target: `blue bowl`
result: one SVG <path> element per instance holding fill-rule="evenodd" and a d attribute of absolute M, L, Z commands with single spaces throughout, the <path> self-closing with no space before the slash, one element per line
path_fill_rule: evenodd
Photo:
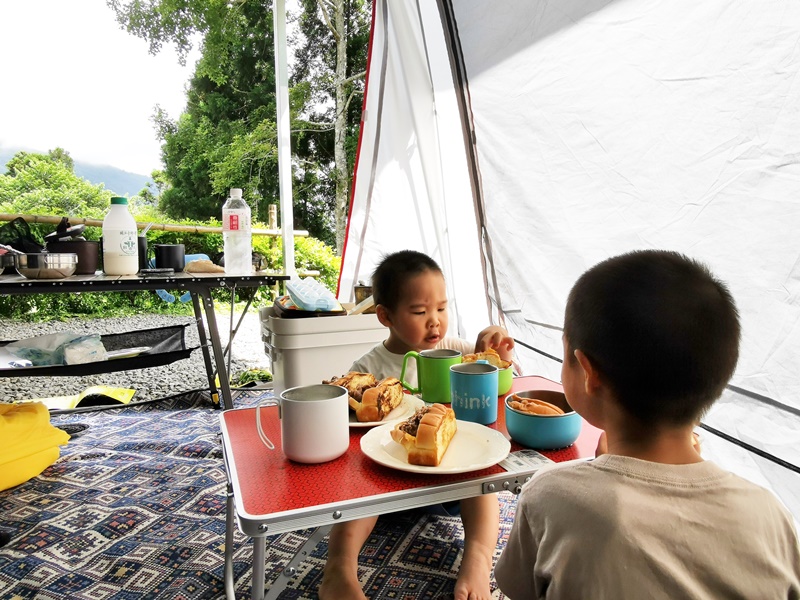
<path fill-rule="evenodd" d="M 567 447 L 573 444 L 580 434 L 583 419 L 569 405 L 563 393 L 550 390 L 528 390 L 511 394 L 505 399 L 505 421 L 507 430 L 512 439 L 523 446 L 535 449 L 555 449 Z M 508 403 L 515 396 L 526 398 L 534 398 L 545 401 L 557 406 L 566 412 L 562 415 L 542 415 L 520 411 L 510 407 Z"/>

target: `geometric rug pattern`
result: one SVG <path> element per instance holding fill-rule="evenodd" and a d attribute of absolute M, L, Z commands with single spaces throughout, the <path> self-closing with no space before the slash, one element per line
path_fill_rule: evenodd
<path fill-rule="evenodd" d="M 112 600 L 155 599 L 184 600 L 224 598 L 225 489 L 226 483 L 220 442 L 219 413 L 204 393 L 194 393 L 149 404 L 132 404 L 119 409 L 51 416 L 52 424 L 79 423 L 89 426 L 61 448 L 61 458 L 37 477 L 14 488 L 0 492 L 0 528 L 9 531 L 12 540 L 0 549 L 0 599 L 47 599 Z M 361 554 L 358 574 L 369 599 L 437 600 L 451 597 L 464 545 L 460 518 L 432 515 L 419 511 L 382 516 Z M 298 568 L 280 599 L 316 599 L 327 550 L 326 537 Z M 266 587 L 281 576 L 282 568 L 307 539 L 311 531 L 298 531 L 267 537 Z M 252 547 L 250 539 L 237 531 L 234 540 L 234 574 L 236 598 L 250 598 Z M 508 536 L 514 513 L 515 495 L 501 493 L 501 532 L 495 559 Z M 237 392 L 236 407 L 253 406 L 261 400 L 259 391 Z"/>

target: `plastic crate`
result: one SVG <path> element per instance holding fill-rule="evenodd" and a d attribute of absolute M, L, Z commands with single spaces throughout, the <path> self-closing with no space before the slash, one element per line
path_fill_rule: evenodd
<path fill-rule="evenodd" d="M 275 392 L 279 393 L 288 388 L 319 383 L 323 380 L 340 376 L 348 372 L 353 362 L 388 337 L 388 329 L 382 325 L 374 314 L 312 318 L 281 318 L 276 316 L 273 306 L 260 309 L 262 338 L 266 353 L 270 360 Z"/>

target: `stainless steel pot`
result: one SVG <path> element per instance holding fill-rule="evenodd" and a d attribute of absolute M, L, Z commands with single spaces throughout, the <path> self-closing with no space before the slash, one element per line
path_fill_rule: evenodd
<path fill-rule="evenodd" d="M 12 268 L 16 268 L 18 263 L 17 256 L 19 255 L 13 254 L 2 254 L 0 257 L 0 270 L 4 269 L 8 267 Z"/>
<path fill-rule="evenodd" d="M 26 254 L 15 255 L 16 263 L 16 268 L 19 274 L 29 279 L 58 279 L 68 277 L 74 274 L 77 266 L 78 258 L 77 254 L 71 253 L 30 253 Z"/>
<path fill-rule="evenodd" d="M 4 244 L 0 244 L 0 250 L 6 251 L 2 254 L 0 254 L 0 273 L 4 273 L 6 269 L 16 269 L 18 262 L 18 256 L 24 254 L 12 247 Z"/>

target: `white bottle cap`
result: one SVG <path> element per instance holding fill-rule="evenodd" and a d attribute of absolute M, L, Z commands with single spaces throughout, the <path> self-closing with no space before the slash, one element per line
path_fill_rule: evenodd
<path fill-rule="evenodd" d="M 231 198 L 242 198 L 242 189 L 238 188 L 233 188 L 230 190 L 230 194 Z"/>

